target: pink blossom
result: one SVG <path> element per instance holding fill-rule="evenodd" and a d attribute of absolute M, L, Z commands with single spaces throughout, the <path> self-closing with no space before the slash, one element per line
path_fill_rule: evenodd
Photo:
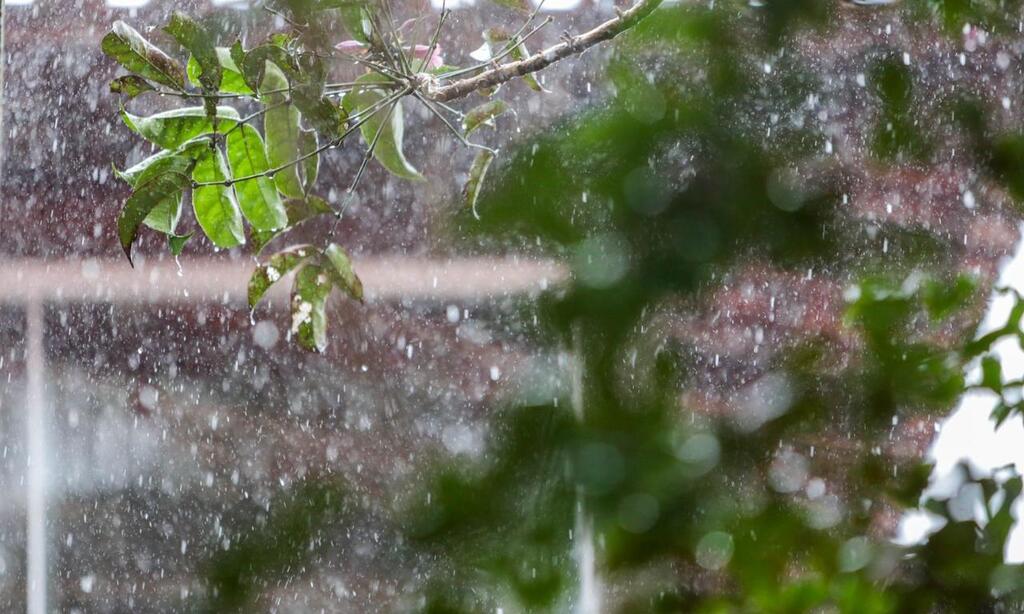
<path fill-rule="evenodd" d="M 353 54 L 361 54 L 366 52 L 367 46 L 362 42 L 355 40 L 345 40 L 335 45 L 336 49 L 344 53 Z"/>
<path fill-rule="evenodd" d="M 432 55 L 426 63 L 426 67 L 433 69 L 440 68 L 444 63 L 441 46 L 437 46 L 434 50 Z M 422 60 L 426 59 L 427 54 L 431 49 L 425 45 L 414 45 L 412 54 L 414 58 Z"/>

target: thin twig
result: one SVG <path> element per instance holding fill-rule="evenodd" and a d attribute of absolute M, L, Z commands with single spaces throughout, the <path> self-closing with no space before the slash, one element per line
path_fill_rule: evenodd
<path fill-rule="evenodd" d="M 333 237 L 341 220 L 351 201 L 357 187 L 387 123 L 389 122 L 392 115 L 399 102 L 397 100 L 389 109 L 384 119 L 368 147 L 361 160 L 360 166 L 352 182 L 346 192 L 346 194 L 339 208 L 334 214 L 335 219 L 330 230 L 329 237 Z M 326 245 L 322 253 L 326 254 Z"/>
<path fill-rule="evenodd" d="M 631 28 L 661 5 L 662 0 L 638 0 L 632 7 L 620 13 L 615 17 L 580 35 L 568 37 L 568 40 L 541 51 L 525 59 L 501 65 L 474 76 L 443 86 L 432 92 L 430 98 L 435 101 L 446 102 L 464 97 L 475 91 L 493 87 L 519 77 L 539 71 L 565 58 L 579 54 L 597 44 L 611 39 Z"/>
<path fill-rule="evenodd" d="M 442 7 L 437 26 L 433 34 L 426 54 L 421 62 L 421 70 L 428 66 L 438 45 L 441 31 L 444 23 L 449 15 L 449 12 L 446 7 L 446 0 L 442 0 Z"/>
<path fill-rule="evenodd" d="M 282 19 L 289 24 L 298 29 L 306 29 L 308 26 L 308 24 L 301 24 L 297 22 L 285 15 L 283 13 L 265 5 L 262 7 L 268 12 Z"/>
<path fill-rule="evenodd" d="M 412 94 L 418 99 L 437 117 L 441 120 L 444 124 L 465 146 L 483 150 L 496 155 L 496 151 L 486 146 L 470 142 L 461 132 L 457 129 L 432 105 L 431 101 L 415 90 Z"/>
<path fill-rule="evenodd" d="M 533 36 L 551 24 L 555 19 L 549 14 L 537 27 L 531 30 L 521 39 L 508 39 L 517 41 L 516 43 L 495 56 L 470 67 L 449 73 L 445 73 L 436 77 L 439 79 L 450 79 L 454 77 L 460 77 L 474 71 L 479 71 L 489 67 L 499 68 L 497 62 L 503 60 Z"/>
<path fill-rule="evenodd" d="M 521 26 L 505 43 L 496 56 L 489 58 L 486 62 L 482 62 L 474 66 L 461 69 L 438 76 L 439 79 L 449 78 L 484 68 L 491 65 L 498 59 L 504 57 L 522 44 L 523 41 L 516 40 L 523 34 L 539 13 L 546 0 L 541 0 Z M 546 20 L 550 23 L 551 17 Z"/>

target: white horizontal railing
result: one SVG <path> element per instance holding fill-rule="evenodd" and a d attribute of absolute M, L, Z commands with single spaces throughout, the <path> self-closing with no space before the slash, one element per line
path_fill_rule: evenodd
<path fill-rule="evenodd" d="M 182 260 L 181 267 L 172 260 L 139 262 L 134 269 L 123 260 L 86 259 L 82 260 L 0 259 L 0 303 L 59 302 L 148 303 L 179 302 L 245 302 L 248 279 L 257 264 L 250 260 Z M 566 280 L 567 268 L 558 261 L 509 257 L 436 259 L 401 256 L 382 256 L 355 260 L 354 267 L 363 282 L 367 301 L 417 300 L 424 301 L 444 300 L 483 301 L 521 294 L 535 293 Z M 287 294 L 290 282 L 275 284 L 270 295 L 271 300 L 279 300 Z"/>

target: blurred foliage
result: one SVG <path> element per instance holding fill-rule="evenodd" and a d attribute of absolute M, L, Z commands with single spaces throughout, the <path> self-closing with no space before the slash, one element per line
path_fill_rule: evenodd
<path fill-rule="evenodd" d="M 323 536 L 326 529 L 344 523 L 346 507 L 345 488 L 334 479 L 309 477 L 296 484 L 266 512 L 251 519 L 250 529 L 209 560 L 207 576 L 209 599 L 203 610 L 211 612 L 239 611 L 255 601 L 267 583 L 301 572 L 303 563 L 329 547 Z"/>
<path fill-rule="evenodd" d="M 961 489 L 950 499 L 924 499 L 931 467 L 892 453 L 890 435 L 898 420 L 945 411 L 967 390 L 982 388 L 1002 397 L 995 419 L 1021 415 L 1020 382 L 1004 382 L 994 345 L 1004 339 L 1024 344 L 1021 296 L 1005 326 L 977 339 L 943 338 L 951 320 L 977 318 L 977 280 L 933 266 L 943 241 L 898 228 L 885 229 L 900 262 L 883 270 L 846 253 L 862 243 L 867 223 L 841 207 L 849 178 L 823 154 L 823 140 L 799 122 L 764 123 L 769 116 L 799 117 L 802 104 L 816 87 L 814 73 L 799 55 L 778 53 L 806 28 L 829 29 L 835 10 L 818 1 L 768 0 L 752 11 L 741 1 L 664 8 L 621 38 L 605 74 L 614 93 L 602 106 L 575 113 L 494 165 L 493 178 L 452 222 L 457 240 L 500 250 L 535 245 L 569 260 L 573 282 L 544 296 L 535 309 L 547 340 L 573 352 L 574 397 L 500 410 L 493 423 L 489 448 L 481 458 L 446 459 L 420 471 L 394 516 L 411 548 L 431 562 L 414 609 L 431 612 L 566 611 L 578 600 L 580 542 L 593 539 L 600 577 L 613 587 L 623 612 L 1010 612 L 1024 604 L 1024 572 L 1002 558 L 1022 480 L 1009 469 L 990 478 L 964 471 Z M 851 360 L 837 361 L 830 343 L 811 339 L 774 360 L 745 407 L 723 417 L 689 410 L 680 403 L 693 368 L 684 342 L 646 344 L 652 314 L 667 302 L 712 292 L 730 267 L 750 261 L 793 271 L 824 269 L 851 282 L 844 324 Z M 985 172 L 1018 199 L 1024 197 L 1024 135 L 997 133 L 973 98 L 942 100 L 934 117 L 923 118 L 915 69 L 887 51 L 877 56 L 870 74 L 873 161 L 928 164 L 939 147 L 921 127 L 930 121 L 968 143 Z M 295 508 L 213 562 L 210 583 L 221 603 L 234 606 L 251 596 L 254 576 L 279 572 L 308 538 L 310 527 L 332 517 L 305 509 L 297 493 Z M 1008 3 L 929 1 L 884 8 L 935 32 L 998 20 Z M 878 525 L 879 519 L 922 505 L 940 526 L 920 545 L 897 546 Z M 804 496 L 814 450 L 843 446 L 830 460 L 842 491 Z"/>

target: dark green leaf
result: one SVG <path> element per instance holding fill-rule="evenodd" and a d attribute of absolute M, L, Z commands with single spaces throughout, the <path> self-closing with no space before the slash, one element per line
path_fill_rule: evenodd
<path fill-rule="evenodd" d="M 222 71 L 222 78 L 219 90 L 221 93 L 249 95 L 253 94 L 253 90 L 247 84 L 233 56 L 234 48 L 217 47 L 216 52 Z M 200 66 L 195 57 L 191 56 L 186 67 L 189 80 L 194 84 L 199 85 Z M 242 50 L 240 44 L 236 42 L 238 50 Z"/>
<path fill-rule="evenodd" d="M 307 258 L 315 253 L 315 248 L 305 244 L 291 247 L 275 254 L 264 264 L 257 267 L 250 279 L 248 287 L 248 301 L 250 308 L 254 308 L 273 284 L 278 281 L 298 266 Z"/>
<path fill-rule="evenodd" d="M 343 248 L 331 242 L 325 251 L 328 262 L 326 268 L 335 286 L 346 292 L 354 299 L 362 301 L 364 295 L 362 282 L 354 271 L 352 263 L 348 255 Z"/>
<path fill-rule="evenodd" d="M 223 72 L 213 38 L 201 24 L 176 10 L 172 15 L 170 22 L 164 29 L 181 45 L 192 54 L 191 62 L 198 64 L 198 79 L 206 93 L 214 93 L 220 90 Z"/>
<path fill-rule="evenodd" d="M 201 228 L 213 244 L 219 247 L 228 248 L 243 244 L 245 240 L 243 229 L 242 217 L 231 189 L 223 185 L 208 185 L 194 188 L 192 195 L 194 212 Z M 219 150 L 210 150 L 196 162 L 192 177 L 195 182 L 221 182 L 226 180 L 229 171 L 223 155 Z"/>
<path fill-rule="evenodd" d="M 330 140 L 334 139 L 342 134 L 347 116 L 345 110 L 328 99 L 318 94 L 312 96 L 303 88 L 295 88 L 292 93 L 293 102 L 307 122 L 311 126 Z"/>
<path fill-rule="evenodd" d="M 102 51 L 130 71 L 152 81 L 180 90 L 184 89 L 184 72 L 180 65 L 163 52 L 151 44 L 136 31 L 122 21 L 117 21 L 113 24 L 112 31 L 105 36 L 101 43 Z"/>
<path fill-rule="evenodd" d="M 114 79 L 110 84 L 110 91 L 113 93 L 120 93 L 126 95 L 130 100 L 141 94 L 150 91 L 155 91 L 155 88 L 146 80 L 141 77 L 134 75 L 126 75 Z"/>
<path fill-rule="evenodd" d="M 214 131 L 212 118 L 208 117 L 204 107 L 187 107 L 159 113 L 148 117 L 135 116 L 122 109 L 122 118 L 128 127 L 148 140 L 166 149 L 175 149 L 191 139 L 203 134 L 208 134 Z M 232 128 L 240 118 L 238 113 L 233 107 L 221 106 L 217 108 L 217 132 L 223 133 Z"/>
<path fill-rule="evenodd" d="M 243 62 L 240 68 L 247 84 L 253 91 L 257 91 L 264 95 L 271 92 L 288 90 L 288 81 L 285 77 L 285 73 L 294 74 L 297 70 L 297 66 L 287 51 L 278 45 L 269 44 L 260 46 L 245 52 Z M 274 84 L 263 83 L 267 76 L 267 69 L 275 66 L 279 75 L 272 75 L 274 79 Z M 233 55 L 238 56 L 237 51 Z"/>
<path fill-rule="evenodd" d="M 266 176 L 233 183 L 240 207 L 245 217 L 255 230 L 274 230 L 283 228 L 287 223 L 287 215 L 273 180 Z M 227 154 L 232 176 L 238 178 L 264 173 L 269 169 L 263 140 L 257 130 L 248 125 L 244 125 L 227 136 Z"/>
<path fill-rule="evenodd" d="M 168 237 L 169 248 L 173 256 L 180 256 L 187 242 L 190 240 L 194 233 L 191 232 L 185 235 L 181 235 L 169 234 Z"/>
<path fill-rule="evenodd" d="M 141 181 L 120 212 L 118 219 L 118 233 L 121 245 L 126 255 L 131 263 L 131 247 L 143 222 L 155 207 L 167 199 L 179 195 L 189 184 L 188 176 L 178 172 L 172 171 L 146 178 Z"/>

